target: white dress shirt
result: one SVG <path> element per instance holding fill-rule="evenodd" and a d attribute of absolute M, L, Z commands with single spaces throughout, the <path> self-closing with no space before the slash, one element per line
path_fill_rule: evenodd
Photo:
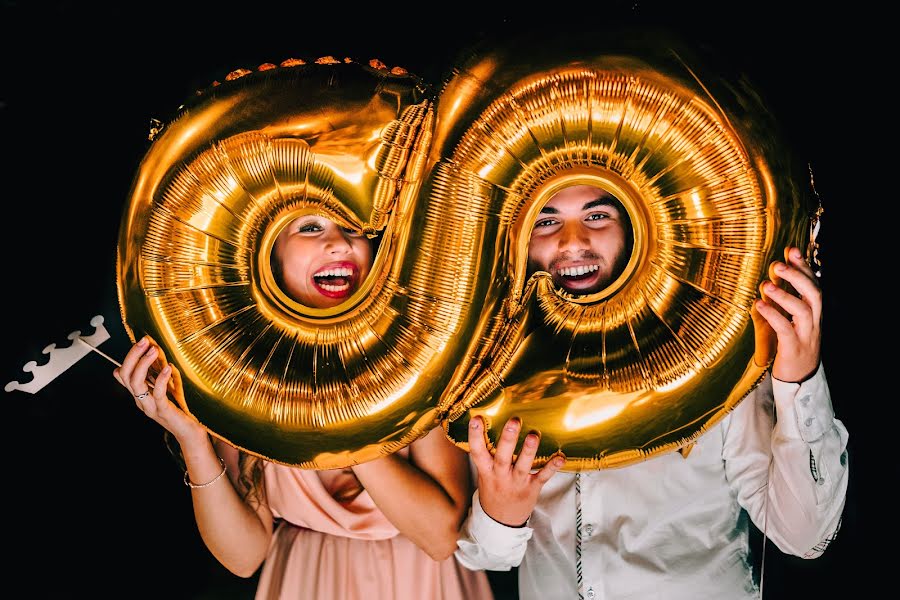
<path fill-rule="evenodd" d="M 625 467 L 591 471 L 557 473 L 544 486 L 527 526 L 513 529 L 495 521 L 483 511 L 476 489 L 472 509 L 463 527 L 456 554 L 461 564 L 473 569 L 506 570 L 519 565 L 519 593 L 521 600 L 539 599 L 594 600 L 758 599 L 760 594 L 751 571 L 748 516 L 783 552 L 812 559 L 820 555 L 837 533 L 846 497 L 848 477 L 847 430 L 834 414 L 822 365 L 814 376 L 800 385 L 766 378 L 719 423 L 698 438 L 686 458 L 674 451 Z"/>

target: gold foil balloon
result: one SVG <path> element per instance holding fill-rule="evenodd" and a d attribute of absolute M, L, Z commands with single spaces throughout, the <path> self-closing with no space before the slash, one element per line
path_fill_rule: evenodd
<path fill-rule="evenodd" d="M 567 455 L 569 470 L 622 466 L 685 446 L 724 416 L 760 381 L 772 359 L 755 364 L 750 308 L 768 267 L 786 245 L 801 245 L 809 222 L 790 158 L 767 111 L 740 78 L 702 72 L 703 63 L 660 37 L 596 34 L 587 37 L 534 35 L 474 51 L 448 77 L 435 105 L 428 86 L 413 76 L 337 61 L 235 72 L 230 81 L 205 91 L 158 134 L 137 172 L 119 234 L 118 285 L 123 321 L 134 339 L 149 332 L 176 368 L 185 392 L 175 399 L 213 434 L 252 454 L 303 468 L 341 468 L 401 449 L 440 422 L 454 442 L 467 449 L 467 422 L 474 413 L 486 417 L 490 445 L 509 416 L 542 433 L 537 465 L 559 450 Z M 526 269 L 531 226 L 547 199 L 570 186 L 585 184 L 605 190 L 621 201 L 632 223 L 633 248 L 620 276 L 604 289 L 579 297 L 555 289 L 549 274 Z M 370 275 L 350 298 L 331 309 L 305 307 L 281 289 L 270 262 L 274 241 L 287 223 L 312 212 L 381 240 Z"/>
<path fill-rule="evenodd" d="M 756 99 L 752 89 L 722 74 L 705 74 L 693 54 L 661 38 L 596 35 L 583 39 L 534 35 L 475 51 L 450 74 L 437 102 L 435 132 L 425 193 L 478 215 L 482 221 L 478 252 L 491 268 L 478 273 L 481 283 L 490 287 L 471 348 L 439 403 L 446 431 L 459 446 L 467 448 L 467 423 L 472 415 L 483 415 L 491 448 L 508 417 L 522 418 L 522 437 L 530 430 L 541 431 L 537 466 L 560 450 L 568 457 L 567 470 L 620 467 L 684 446 L 717 422 L 761 380 L 769 364 L 754 364 L 754 336 L 749 312 L 771 260 L 781 259 L 785 245 L 800 245 L 809 221 L 786 149 L 779 143 L 773 119 Z M 527 277 L 528 243 L 536 214 L 555 192 L 581 183 L 604 189 L 623 202 L 633 225 L 634 248 L 621 276 L 602 291 L 576 297 L 556 288 L 546 272 Z"/>
<path fill-rule="evenodd" d="M 175 399 L 213 434 L 246 451 L 277 462 L 308 468 L 339 468 L 378 457 L 407 445 L 437 425 L 435 400 L 468 346 L 476 320 L 471 315 L 482 303 L 468 273 L 471 263 L 456 257 L 458 233 L 434 216 L 464 210 L 439 198 L 418 202 L 418 190 L 431 131 L 430 88 L 416 77 L 351 63 L 327 62 L 236 72 L 234 78 L 203 92 L 157 135 L 137 170 L 121 226 L 117 260 L 118 290 L 123 320 L 133 340 L 150 333 L 180 375 L 185 393 Z M 305 307 L 280 290 L 269 260 L 276 235 L 291 219 L 312 212 L 381 239 L 371 273 L 354 295 L 334 308 Z"/>

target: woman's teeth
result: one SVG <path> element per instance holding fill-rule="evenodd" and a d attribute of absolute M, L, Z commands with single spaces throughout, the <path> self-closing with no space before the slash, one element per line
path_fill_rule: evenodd
<path fill-rule="evenodd" d="M 323 290 L 334 293 L 339 293 L 347 291 L 351 288 L 353 270 L 345 267 L 334 268 L 326 269 L 315 274 L 314 277 L 316 284 Z"/>
<path fill-rule="evenodd" d="M 322 289 L 332 292 L 340 292 L 348 290 L 350 287 L 350 283 L 345 283 L 341 285 L 333 285 L 322 282 L 320 282 L 319 285 Z"/>
<path fill-rule="evenodd" d="M 352 275 L 352 269 L 343 267 L 341 268 L 333 268 L 324 270 L 319 272 L 315 274 L 315 277 L 348 277 Z"/>

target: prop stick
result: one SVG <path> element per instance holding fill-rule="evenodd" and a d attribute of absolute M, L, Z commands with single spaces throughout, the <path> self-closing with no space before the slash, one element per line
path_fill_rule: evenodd
<path fill-rule="evenodd" d="M 122 364 L 103 352 L 87 343 L 83 338 L 79 336 L 76 340 L 86 345 L 93 351 L 105 358 L 105 359 L 119 367 L 123 366 Z M 151 390 L 155 388 L 155 387 L 152 381 L 147 380 L 147 383 Z"/>
<path fill-rule="evenodd" d="M 76 338 L 76 341 L 80 342 L 90 348 L 90 350 L 100 355 L 113 364 L 119 367 L 122 367 L 122 364 L 103 352 L 98 349 L 87 342 L 80 336 Z"/>

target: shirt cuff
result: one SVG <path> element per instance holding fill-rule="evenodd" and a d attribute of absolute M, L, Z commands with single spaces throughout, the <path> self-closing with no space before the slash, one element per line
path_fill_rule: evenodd
<path fill-rule="evenodd" d="M 814 375 L 801 383 L 784 382 L 772 377 L 773 390 L 777 419 L 776 427 L 785 438 L 800 439 L 808 443 L 815 441 L 833 426 L 834 413 L 822 362 Z"/>
<path fill-rule="evenodd" d="M 475 490 L 472 503 L 472 516 L 470 524 L 470 534 L 479 545 L 498 554 L 505 554 L 504 549 L 511 549 L 519 547 L 524 544 L 532 537 L 533 529 L 527 526 L 511 527 L 503 524 L 495 520 L 484 511 L 480 503 L 479 490 Z"/>

